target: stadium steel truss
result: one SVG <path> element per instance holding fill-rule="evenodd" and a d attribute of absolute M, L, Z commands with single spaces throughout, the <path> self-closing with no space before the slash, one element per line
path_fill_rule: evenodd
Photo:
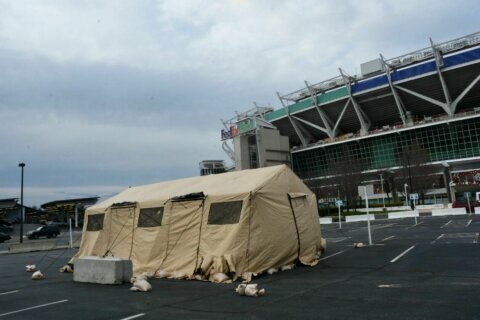
<path fill-rule="evenodd" d="M 293 168 L 301 178 L 315 178 L 327 174 L 330 161 L 342 157 L 346 149 L 357 158 L 367 162 L 367 170 L 373 172 L 398 167 L 400 150 L 417 140 L 428 150 L 431 163 L 469 163 L 480 167 L 480 31 L 454 40 L 436 44 L 430 39 L 430 47 L 390 59 L 385 59 L 381 53 L 377 61 L 379 69 L 368 74 L 351 76 L 339 68 L 339 76 L 314 84 L 306 82 L 304 88 L 285 95 L 277 93 L 282 107 L 264 115 L 264 119 L 290 138 Z"/>

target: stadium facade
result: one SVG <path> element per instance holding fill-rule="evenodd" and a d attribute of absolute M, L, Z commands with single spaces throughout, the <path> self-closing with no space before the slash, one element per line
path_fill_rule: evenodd
<path fill-rule="evenodd" d="M 428 198 L 446 202 L 467 192 L 474 193 L 480 189 L 480 32 L 438 44 L 431 40 L 428 47 L 387 60 L 380 54 L 378 59 L 361 64 L 361 74 L 351 76 L 341 69 L 336 77 L 314 84 L 306 82 L 302 89 L 285 95 L 278 94 L 281 105 L 280 109 L 256 108 L 224 122 L 225 128 L 222 132 L 225 150 L 235 162 L 238 169 L 276 164 L 268 161 L 268 150 L 262 147 L 261 130 L 278 131 L 278 135 L 266 140 L 288 138 L 288 146 L 274 150 L 285 156 L 275 162 L 289 163 L 298 176 L 306 180 L 320 180 L 330 175 L 336 162 L 348 157 L 365 164 L 364 176 L 373 186 L 373 198 L 383 198 L 381 179 L 384 173 L 395 173 L 402 165 L 401 161 L 402 151 L 414 144 L 420 144 L 428 156 L 424 163 L 437 168 L 437 177 L 428 193 Z M 256 160 L 247 165 L 238 165 L 241 157 Z M 241 139 L 249 141 L 246 148 L 237 148 Z M 230 137 L 234 143 L 233 150 L 229 147 L 227 141 Z M 257 160 L 263 149 L 265 162 Z"/>

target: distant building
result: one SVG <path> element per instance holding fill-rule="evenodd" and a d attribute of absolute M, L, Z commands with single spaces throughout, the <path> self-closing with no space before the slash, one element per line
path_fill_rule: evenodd
<path fill-rule="evenodd" d="M 85 210 L 85 208 L 94 205 L 98 201 L 99 197 L 90 197 L 88 198 L 81 198 L 71 199 L 57 200 L 42 204 L 41 207 L 44 211 L 46 216 L 49 220 L 67 223 L 69 218 L 72 218 L 76 227 L 83 223 L 83 217 Z"/>
<path fill-rule="evenodd" d="M 22 207 L 18 202 L 18 198 L 10 198 L 6 199 L 0 199 L 0 219 L 9 223 L 18 223 L 21 221 L 21 217 Z M 37 216 L 42 214 L 41 210 L 37 210 L 36 208 L 26 207 L 28 206 L 23 206 L 25 211 L 25 221 L 30 220 L 30 217 Z"/>

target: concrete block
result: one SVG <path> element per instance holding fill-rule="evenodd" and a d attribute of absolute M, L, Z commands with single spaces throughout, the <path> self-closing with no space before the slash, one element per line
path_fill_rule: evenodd
<path fill-rule="evenodd" d="M 436 216 L 455 215 L 463 215 L 467 214 L 466 208 L 452 208 L 450 209 L 433 209 L 432 212 L 432 216 Z"/>
<path fill-rule="evenodd" d="M 474 207 L 474 213 L 476 214 L 480 214 L 480 207 Z"/>
<path fill-rule="evenodd" d="M 411 211 L 407 211 L 393 212 L 388 213 L 388 219 L 409 218 L 407 217 L 417 217 L 419 216 L 419 212 L 416 210 Z"/>
<path fill-rule="evenodd" d="M 332 218 L 330 217 L 324 217 L 320 218 L 320 224 L 332 224 Z"/>
<path fill-rule="evenodd" d="M 366 221 L 368 220 L 368 215 L 366 214 L 364 215 L 355 215 L 345 216 L 345 221 L 348 222 Z M 369 214 L 369 220 L 375 220 L 375 216 L 373 214 Z"/>
<path fill-rule="evenodd" d="M 132 261 L 124 259 L 112 257 L 101 258 L 103 257 L 86 256 L 88 257 L 82 257 L 76 260 L 74 266 L 74 272 L 73 279 L 77 282 L 83 282 L 105 284 L 121 284 L 124 282 L 129 282 L 133 272 L 133 268 Z"/>

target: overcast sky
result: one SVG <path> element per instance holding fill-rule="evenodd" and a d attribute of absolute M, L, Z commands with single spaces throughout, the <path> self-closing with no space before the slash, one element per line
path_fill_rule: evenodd
<path fill-rule="evenodd" d="M 377 58 L 380 52 L 389 58 L 428 46 L 429 35 L 437 43 L 479 31 L 480 4 L 478 0 L 436 1 L 322 1 L 318 0 L 292 1 L 265 0 L 205 1 L 157 0 L 133 1 L 0 0 L 0 198 L 19 197 L 20 173 L 18 162 L 25 162 L 25 202 L 32 206 L 53 200 L 97 195 L 106 196 L 131 186 L 190 176 L 199 174 L 198 162 L 205 159 L 225 159 L 220 142 L 221 118 L 230 118 L 237 112 L 252 108 L 254 102 L 279 108 L 275 92 L 288 93 L 301 88 L 304 80 L 318 82 L 338 75 L 338 66 L 352 74 L 359 73 L 359 64 Z"/>

